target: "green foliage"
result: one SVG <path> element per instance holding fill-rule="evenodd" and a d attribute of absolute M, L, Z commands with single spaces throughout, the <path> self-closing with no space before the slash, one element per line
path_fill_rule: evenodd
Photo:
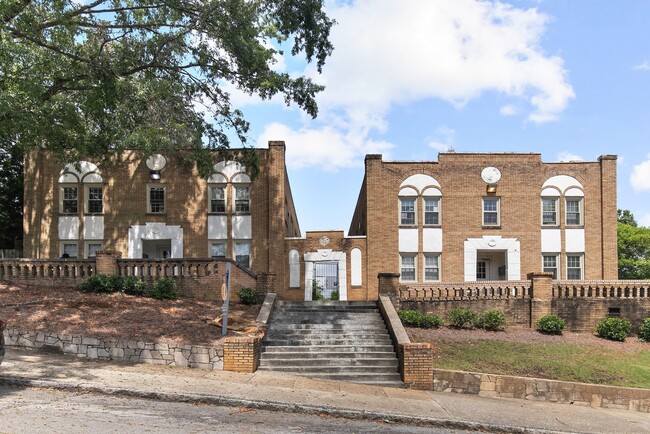
<path fill-rule="evenodd" d="M 238 291 L 237 294 L 239 298 L 240 302 L 246 305 L 254 305 L 259 303 L 259 297 L 257 292 L 254 289 L 246 287 L 248 288 L 243 288 Z"/>
<path fill-rule="evenodd" d="M 178 298 L 176 283 L 173 279 L 161 279 L 155 282 L 153 286 L 149 286 L 143 281 L 134 276 L 111 276 L 99 274 L 95 274 L 77 286 L 84 292 L 101 293 L 113 293 L 122 292 L 130 295 L 160 299 L 174 299 Z"/>
<path fill-rule="evenodd" d="M 23 230 L 22 224 L 23 218 L 22 208 L 23 200 L 23 157 L 21 149 L 13 143 L 3 143 L 0 149 L 0 249 L 15 249 L 15 240 L 21 238 Z"/>
<path fill-rule="evenodd" d="M 475 327 L 490 331 L 499 331 L 504 329 L 506 325 L 506 320 L 505 315 L 502 311 L 496 310 L 487 310 L 476 315 L 474 322 Z"/>
<path fill-rule="evenodd" d="M 324 298 L 322 293 L 322 289 L 318 284 L 316 280 L 312 280 L 312 299 L 313 301 L 317 301 L 324 300 Z"/>
<path fill-rule="evenodd" d="M 438 328 L 443 324 L 443 320 L 439 316 L 435 315 L 428 315 L 418 311 L 414 310 L 399 310 L 398 315 L 403 324 L 403 325 L 411 327 L 430 328 Z"/>
<path fill-rule="evenodd" d="M 333 290 L 330 295 L 330 299 L 333 300 L 339 300 L 339 291 L 337 290 Z"/>
<path fill-rule="evenodd" d="M 610 340 L 619 341 L 623 342 L 629 334 L 631 327 L 631 322 L 620 318 L 606 318 L 598 323 L 596 330 L 598 336 Z"/>
<path fill-rule="evenodd" d="M 98 0 L 90 2 L 62 1 L 4 1 L 0 7 L 0 142 L 16 143 L 24 150 L 44 147 L 55 152 L 68 163 L 84 157 L 106 162 L 125 149 L 136 149 L 147 155 L 155 151 L 176 152 L 188 161 L 196 162 L 203 176 L 216 159 L 204 149 L 228 149 L 230 132 L 245 144 L 249 127 L 241 111 L 232 106 L 225 83 L 243 92 L 267 99 L 280 94 L 288 105 L 294 103 L 314 118 L 318 112 L 315 95 L 324 88 L 305 76 L 294 76 L 274 70 L 275 59 L 287 47 L 293 56 L 303 55 L 308 62 L 314 60 L 319 72 L 332 51 L 329 34 L 334 22 L 323 12 L 323 0 L 206 0 L 200 1 L 168 0 L 158 5 L 146 0 Z M 247 153 L 245 166 L 254 171 L 252 153 Z M 206 115 L 195 102 L 203 102 L 209 111 Z"/>
<path fill-rule="evenodd" d="M 638 334 L 640 339 L 646 342 L 650 342 L 650 318 L 646 318 L 641 326 L 639 330 L 639 334 Z"/>
<path fill-rule="evenodd" d="M 449 325 L 456 328 L 470 328 L 474 327 L 474 323 L 476 318 L 476 313 L 469 309 L 459 308 L 453 308 L 448 312 L 447 317 Z"/>
<path fill-rule="evenodd" d="M 549 314 L 544 316 L 538 320 L 537 325 L 537 330 L 542 333 L 556 335 L 561 335 L 566 325 L 566 321 L 558 316 L 553 314 Z"/>
<path fill-rule="evenodd" d="M 625 210 L 619 210 L 618 237 L 618 266 L 620 279 L 650 279 L 650 228 L 638 227 L 631 212 Z"/>
<path fill-rule="evenodd" d="M 635 227 L 639 226 L 638 225 L 632 213 L 628 210 L 624 210 L 618 209 L 617 212 L 617 221 L 620 223 Z"/>
<path fill-rule="evenodd" d="M 156 281 L 155 281 L 149 293 L 149 297 L 161 300 L 174 300 L 178 298 L 178 293 L 176 283 L 176 281 L 172 279 L 161 279 Z"/>

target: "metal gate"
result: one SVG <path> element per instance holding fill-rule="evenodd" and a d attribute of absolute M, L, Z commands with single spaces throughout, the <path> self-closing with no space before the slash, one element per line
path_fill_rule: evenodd
<path fill-rule="evenodd" d="M 338 262 L 335 261 L 314 262 L 313 287 L 312 300 L 324 299 L 327 300 L 338 300 L 340 295 L 339 293 L 338 278 Z"/>

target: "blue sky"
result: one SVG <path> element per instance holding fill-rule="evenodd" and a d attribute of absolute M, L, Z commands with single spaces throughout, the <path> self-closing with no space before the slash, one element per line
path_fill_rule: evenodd
<path fill-rule="evenodd" d="M 366 153 L 382 153 L 385 160 L 437 160 L 437 153 L 452 147 L 458 152 L 540 152 L 545 162 L 576 160 L 594 161 L 602 154 L 618 154 L 618 207 L 631 210 L 641 225 L 650 225 L 650 1 L 525 1 L 498 2 L 466 0 L 360 0 L 343 2 L 327 1 L 327 10 L 339 23 L 331 34 L 336 49 L 319 76 L 312 66 L 290 59 L 280 59 L 276 67 L 294 74 L 305 73 L 328 87 L 319 97 L 320 116 L 314 121 L 294 107 L 287 108 L 280 99 L 263 102 L 234 91 L 232 100 L 241 107 L 251 122 L 251 137 L 262 147 L 269 140 L 286 140 L 287 164 L 301 230 L 348 229 L 363 177 L 363 160 Z"/>

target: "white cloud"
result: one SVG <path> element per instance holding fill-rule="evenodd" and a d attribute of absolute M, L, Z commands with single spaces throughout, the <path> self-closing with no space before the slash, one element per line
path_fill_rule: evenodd
<path fill-rule="evenodd" d="M 444 100 L 459 108 L 488 91 L 501 94 L 516 102 L 495 109 L 505 116 L 524 115 L 534 123 L 556 120 L 574 96 L 561 57 L 546 54 L 541 47 L 541 41 L 550 18 L 534 8 L 522 9 L 498 2 L 473 0 L 412 0 L 405 2 L 390 0 L 373 0 L 341 1 L 332 0 L 327 13 L 339 22 L 332 30 L 331 39 L 335 49 L 320 76 L 312 64 L 304 71 L 288 71 L 306 74 L 327 87 L 318 97 L 320 111 L 316 126 L 291 128 L 285 125 L 285 133 L 297 139 L 318 138 L 341 144 L 353 144 L 354 153 L 338 152 L 331 164 L 343 167 L 358 163 L 358 150 L 374 147 L 379 143 L 371 140 L 372 132 L 388 130 L 387 115 L 397 106 L 430 99 Z M 448 149 L 449 142 L 444 136 L 429 138 L 429 145 L 436 149 Z M 250 97 L 231 89 L 233 104 L 256 103 Z M 306 164 L 308 160 L 320 165 L 318 160 L 300 157 L 295 164 Z M 301 146 L 315 150 L 303 141 Z M 267 125 L 267 131 L 279 128 Z M 274 102 L 282 102 L 280 98 L 274 98 Z"/>
<path fill-rule="evenodd" d="M 454 143 L 455 134 L 455 130 L 452 129 L 444 125 L 440 125 L 436 130 L 433 136 L 427 138 L 428 144 L 430 147 L 441 152 L 447 152 L 450 150 L 455 148 Z"/>
<path fill-rule="evenodd" d="M 641 70 L 650 71 L 650 61 L 647 60 L 642 63 L 633 67 L 636 70 Z"/>
<path fill-rule="evenodd" d="M 500 114 L 504 116 L 513 116 L 517 114 L 518 114 L 518 108 L 512 105 L 505 105 L 500 108 Z"/>
<path fill-rule="evenodd" d="M 560 162 L 580 161 L 584 161 L 586 160 L 582 157 L 576 154 L 566 151 L 562 151 L 558 153 L 556 159 Z"/>
<path fill-rule="evenodd" d="M 630 182 L 634 190 L 639 191 L 643 191 L 650 190 L 650 154 L 648 154 L 647 159 L 639 164 L 634 166 L 632 173 L 630 177 Z"/>
<path fill-rule="evenodd" d="M 268 124 L 260 136 L 259 143 L 266 143 L 270 140 L 284 140 L 286 144 L 286 150 L 287 166 L 291 168 L 300 168 L 316 166 L 327 172 L 334 172 L 340 168 L 351 167 L 358 167 L 363 165 L 363 159 L 366 154 L 379 153 L 386 155 L 394 145 L 387 142 L 369 140 L 365 135 L 357 132 L 350 132 L 343 134 L 340 129 L 329 126 L 321 128 L 303 128 L 295 130 L 286 125 L 279 123 Z"/>

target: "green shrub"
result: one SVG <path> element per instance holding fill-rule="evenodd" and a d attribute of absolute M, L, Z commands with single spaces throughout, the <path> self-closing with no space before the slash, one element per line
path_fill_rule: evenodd
<path fill-rule="evenodd" d="M 428 315 L 415 310 L 402 310 L 397 313 L 402 323 L 406 326 L 425 328 L 436 328 L 440 327 L 443 323 L 442 319 L 436 315 Z"/>
<path fill-rule="evenodd" d="M 178 298 L 178 293 L 176 285 L 176 281 L 172 279 L 160 279 L 154 283 L 149 295 L 152 298 L 163 300 L 174 300 Z"/>
<path fill-rule="evenodd" d="M 506 320 L 505 315 L 502 311 L 496 310 L 488 310 L 477 314 L 474 323 L 475 327 L 490 331 L 496 331 L 503 330 L 506 325 Z"/>
<path fill-rule="evenodd" d="M 78 288 L 84 292 L 103 293 L 111 293 L 120 291 L 118 280 L 120 276 L 111 276 L 100 274 L 95 274 L 90 277 L 80 284 L 79 283 Z"/>
<path fill-rule="evenodd" d="M 459 308 L 453 308 L 448 312 L 447 317 L 450 326 L 458 328 L 473 328 L 476 317 L 476 313 L 469 309 Z"/>
<path fill-rule="evenodd" d="M 138 278 L 134 276 L 120 276 L 121 278 L 119 285 L 121 289 L 120 290 L 127 294 L 137 296 L 147 296 L 149 291 L 150 291 L 145 282 Z"/>
<path fill-rule="evenodd" d="M 322 290 L 318 285 L 317 281 L 313 279 L 312 284 L 312 301 L 315 301 L 324 300 L 323 293 L 322 295 Z"/>
<path fill-rule="evenodd" d="M 333 300 L 339 300 L 339 291 L 337 290 L 333 290 L 330 295 L 330 299 Z"/>
<path fill-rule="evenodd" d="M 650 318 L 646 318 L 643 323 L 639 330 L 639 338 L 644 341 L 646 342 L 650 342 Z"/>
<path fill-rule="evenodd" d="M 566 325 L 566 321 L 558 316 L 556 315 L 550 314 L 544 316 L 538 320 L 537 325 L 537 330 L 542 333 L 547 334 L 557 335 L 561 335 Z"/>
<path fill-rule="evenodd" d="M 239 298 L 240 302 L 246 305 L 253 305 L 258 304 L 259 300 L 258 293 L 254 289 L 246 287 L 248 288 L 243 288 L 238 291 L 237 294 Z"/>
<path fill-rule="evenodd" d="M 608 318 L 599 322 L 596 330 L 599 337 L 611 340 L 620 341 L 623 342 L 629 333 L 631 328 L 631 324 L 629 321 L 619 318 Z"/>

